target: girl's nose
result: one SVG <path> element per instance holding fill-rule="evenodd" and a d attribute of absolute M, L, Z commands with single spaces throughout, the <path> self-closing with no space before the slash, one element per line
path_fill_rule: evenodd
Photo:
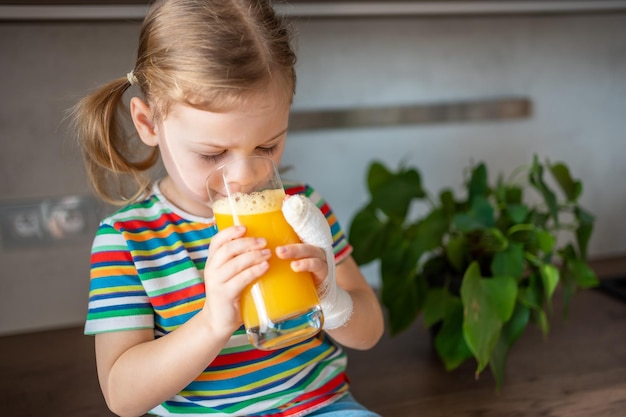
<path fill-rule="evenodd" d="M 250 193 L 270 188 L 271 189 L 281 188 L 280 180 L 273 163 L 270 159 L 256 156 L 231 160 L 219 168 L 209 177 L 208 188 L 215 190 L 222 195 L 231 195 L 235 193 Z"/>
<path fill-rule="evenodd" d="M 267 181 L 268 175 L 267 163 L 258 159 L 257 157 L 249 157 L 230 161 L 223 175 L 230 191 L 235 192 L 250 193 L 262 189 Z"/>

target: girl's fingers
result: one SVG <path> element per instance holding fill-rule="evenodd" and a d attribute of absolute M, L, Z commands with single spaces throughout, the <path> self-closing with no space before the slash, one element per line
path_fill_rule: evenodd
<path fill-rule="evenodd" d="M 324 281 L 328 273 L 328 267 L 326 262 L 318 258 L 306 258 L 303 259 L 292 261 L 290 265 L 292 269 L 296 272 L 308 272 L 312 273 L 315 279 L 316 284 L 319 285 Z"/>
<path fill-rule="evenodd" d="M 221 244 L 230 240 L 238 238 L 244 236 L 246 230 L 244 226 L 232 226 L 234 227 L 229 227 L 223 230 L 220 230 L 217 234 L 213 236 L 211 241 L 211 245 L 215 244 L 219 246 Z"/>
<path fill-rule="evenodd" d="M 262 261 L 246 268 L 240 272 L 231 280 L 237 294 L 239 294 L 247 286 L 255 281 L 264 274 L 269 268 L 269 261 Z"/>
<path fill-rule="evenodd" d="M 214 236 L 209 247 L 209 253 L 205 267 L 206 282 L 209 286 L 222 285 L 228 286 L 228 292 L 232 294 L 238 293 L 247 285 L 265 273 L 268 267 L 267 262 L 272 255 L 270 250 L 266 247 L 266 240 L 261 238 L 243 237 L 246 228 L 232 227 L 224 230 Z"/>
<path fill-rule="evenodd" d="M 277 257 L 284 259 L 293 259 L 290 265 L 293 270 L 297 272 L 311 272 L 313 275 L 318 285 L 321 284 L 328 274 L 328 266 L 325 253 L 321 248 L 315 246 L 304 244 L 296 244 L 278 247 L 276 250 Z"/>
<path fill-rule="evenodd" d="M 226 280 L 230 281 L 235 279 L 242 280 L 246 282 L 257 278 L 267 270 L 268 261 L 271 256 L 271 251 L 268 249 L 260 249 L 262 250 L 250 251 L 238 255 L 222 265 L 218 267 L 219 275 L 225 277 L 231 277 Z"/>
<path fill-rule="evenodd" d="M 233 275 L 228 274 L 226 271 L 219 271 L 225 273 L 222 275 L 231 277 L 221 284 L 223 289 L 221 292 L 223 297 L 230 299 L 237 300 L 244 289 L 255 281 L 267 271 L 269 267 L 269 263 L 266 261 L 261 261 L 261 262 L 253 264 L 245 268 Z"/>
<path fill-rule="evenodd" d="M 273 255 L 268 248 L 265 240 L 245 236 L 245 227 L 231 227 L 217 233 L 212 239 L 209 248 L 204 274 L 206 297 L 204 308 L 208 318 L 218 326 L 225 326 L 230 329 L 238 327 L 241 323 L 241 315 L 239 304 L 241 295 L 245 288 L 265 273 L 269 267 L 268 259 Z"/>
<path fill-rule="evenodd" d="M 208 258 L 213 266 L 217 268 L 242 254 L 249 252 L 253 252 L 263 250 L 267 244 L 266 240 L 262 238 L 246 237 L 242 237 L 245 232 L 245 228 L 232 227 L 224 230 L 214 236 L 209 247 L 209 251 Z"/>
<path fill-rule="evenodd" d="M 276 248 L 276 255 L 281 259 L 295 259 L 314 258 L 318 258 L 325 262 L 327 258 L 323 249 L 316 246 L 311 245 L 307 244 L 289 244 L 291 245 L 280 246 Z"/>

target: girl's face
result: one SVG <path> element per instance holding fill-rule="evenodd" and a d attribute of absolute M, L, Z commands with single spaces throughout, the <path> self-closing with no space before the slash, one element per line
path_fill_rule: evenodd
<path fill-rule="evenodd" d="M 283 153 L 287 132 L 289 108 L 289 103 L 273 94 L 254 94 L 236 110 L 223 112 L 210 112 L 182 105 L 174 105 L 162 123 L 152 129 L 154 133 L 152 139 L 147 141 L 138 126 L 139 134 L 146 143 L 159 146 L 163 163 L 168 175 L 161 183 L 161 190 L 169 200 L 185 211 L 199 216 L 212 217 L 206 185 L 207 177 L 219 166 L 231 160 L 253 155 L 260 155 L 271 158 L 278 167 Z M 131 111 L 137 127 L 137 123 L 131 102 Z"/>

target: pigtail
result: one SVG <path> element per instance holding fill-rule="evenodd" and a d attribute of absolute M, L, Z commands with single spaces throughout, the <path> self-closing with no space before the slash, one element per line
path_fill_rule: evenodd
<path fill-rule="evenodd" d="M 82 149 L 88 179 L 96 194 L 106 202 L 117 205 L 136 200 L 150 188 L 150 180 L 146 172 L 158 162 L 158 149 L 151 147 L 147 153 L 146 148 L 137 137 L 130 121 L 129 112 L 123 101 L 124 94 L 131 84 L 127 76 L 106 84 L 81 100 L 71 110 L 74 130 Z"/>

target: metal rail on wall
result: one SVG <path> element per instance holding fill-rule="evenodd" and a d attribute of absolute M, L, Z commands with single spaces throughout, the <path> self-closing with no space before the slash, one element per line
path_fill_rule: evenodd
<path fill-rule="evenodd" d="M 292 132 L 325 129 L 379 127 L 422 124 L 474 122 L 483 121 L 499 121 L 529 118 L 532 112 L 532 104 L 529 98 L 521 97 L 492 98 L 394 106 L 312 110 L 294 110 L 290 116 L 288 129 Z"/>

